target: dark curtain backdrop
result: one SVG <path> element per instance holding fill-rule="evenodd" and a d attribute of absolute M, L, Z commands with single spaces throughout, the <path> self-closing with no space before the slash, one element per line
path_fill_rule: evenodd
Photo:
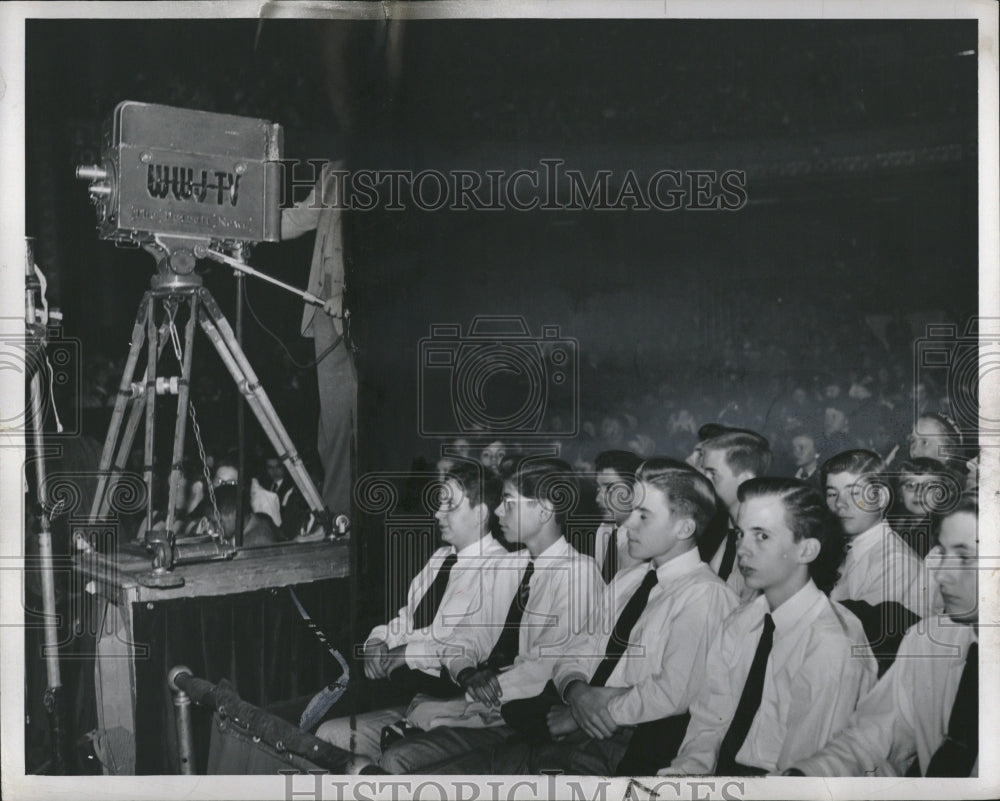
<path fill-rule="evenodd" d="M 149 645 L 149 656 L 136 664 L 136 771 L 142 775 L 179 773 L 174 709 L 166 678 L 173 666 L 187 665 L 195 676 L 216 683 L 225 677 L 234 687 L 243 700 L 261 707 L 318 691 L 342 673 L 338 664 L 309 631 L 292 603 L 287 587 L 232 596 L 171 601 L 157 604 L 150 610 L 143 604 L 134 605 L 136 641 Z M 294 589 L 312 618 L 347 659 L 352 658 L 347 630 L 349 601 L 346 580 L 333 580 L 298 586 Z M 192 706 L 197 773 L 205 773 L 210 732 L 211 711 Z"/>

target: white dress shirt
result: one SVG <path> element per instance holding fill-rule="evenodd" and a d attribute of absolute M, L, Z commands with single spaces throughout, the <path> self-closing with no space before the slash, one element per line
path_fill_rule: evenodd
<path fill-rule="evenodd" d="M 898 602 L 919 616 L 926 614 L 931 602 L 922 563 L 918 555 L 882 520 L 871 528 L 853 538 L 841 569 L 841 575 L 830 594 L 833 601 L 855 600 L 874 605 L 890 601 Z"/>
<path fill-rule="evenodd" d="M 767 663 L 761 703 L 744 742 L 735 757 L 740 764 L 779 772 L 820 748 L 845 726 L 860 699 L 874 686 L 878 670 L 859 620 L 846 609 L 830 601 L 811 581 L 771 613 L 774 624 L 773 645 Z M 661 774 L 711 774 L 715 770 L 719 749 L 735 714 L 762 634 L 764 617 L 770 609 L 763 594 L 737 609 L 724 623 L 708 654 L 705 689 L 691 706 L 691 720 L 677 757 Z"/>
<path fill-rule="evenodd" d="M 495 618 L 499 622 L 493 625 L 480 625 L 473 619 L 455 630 L 450 643 L 458 653 L 442 662 L 454 678 L 466 667 L 474 667 L 489 656 L 500 634 L 511 600 L 529 561 L 534 561 L 534 571 L 529 583 L 529 598 L 520 624 L 518 653 L 511 667 L 498 676 L 503 702 L 538 695 L 551 677 L 556 660 L 564 653 L 576 634 L 589 629 L 597 617 L 604 594 L 604 583 L 594 560 L 573 548 L 564 538 L 560 538 L 532 560 L 528 551 L 522 550 L 511 554 L 516 560 L 509 580 L 513 587 Z M 503 593 L 494 593 L 494 602 L 500 604 Z"/>
<path fill-rule="evenodd" d="M 933 616 L 910 627 L 903 640 L 894 663 L 874 688 L 861 702 L 846 728 L 820 751 L 805 759 L 798 761 L 793 765 L 807 775 L 825 776 L 904 775 L 914 756 L 918 757 L 921 775 L 925 773 L 931 758 L 945 739 L 952 709 L 970 645 L 978 639 L 974 626 L 957 624 L 945 616 Z M 974 775 L 979 772 L 977 759 Z"/>
<path fill-rule="evenodd" d="M 603 571 L 604 561 L 610 536 L 614 531 L 616 536 L 616 544 L 618 560 L 617 565 L 619 573 L 633 566 L 644 562 L 631 556 L 628 551 L 627 528 L 621 525 L 616 526 L 614 522 L 602 522 L 597 529 L 595 539 L 595 552 L 594 557 L 599 569 Z"/>
<path fill-rule="evenodd" d="M 628 692 L 612 699 L 608 706 L 612 719 L 621 727 L 685 713 L 704 683 L 704 667 L 708 649 L 723 621 L 737 605 L 737 598 L 700 558 L 697 550 L 693 549 L 673 558 L 656 569 L 657 583 L 650 592 L 648 600 L 629 637 L 629 645 L 606 681 L 605 687 L 629 688 Z M 574 649 L 578 655 L 560 661 L 555 670 L 554 681 L 561 694 L 572 680 L 589 681 L 603 659 L 616 621 L 652 566 L 644 563 L 618 573 L 607 589 L 602 607 L 601 626 L 593 635 L 581 637 Z"/>
<path fill-rule="evenodd" d="M 405 644 L 405 660 L 408 667 L 436 674 L 440 672 L 442 658 L 455 634 L 470 613 L 478 613 L 481 622 L 500 617 L 497 626 L 502 626 L 509 600 L 513 595 L 518 580 L 515 570 L 510 569 L 517 563 L 516 555 L 511 553 L 492 536 L 488 535 L 457 552 L 453 546 L 439 547 L 410 584 L 406 604 L 390 622 L 373 628 L 367 640 L 384 640 L 390 649 Z M 446 558 L 455 553 L 457 559 L 431 625 L 421 629 L 415 629 L 414 615 L 421 601 L 433 583 Z"/>
<path fill-rule="evenodd" d="M 818 466 L 818 462 L 814 462 L 811 470 L 807 472 L 805 467 L 798 468 L 794 476 L 795 479 L 805 481 L 811 480 L 819 468 Z"/>

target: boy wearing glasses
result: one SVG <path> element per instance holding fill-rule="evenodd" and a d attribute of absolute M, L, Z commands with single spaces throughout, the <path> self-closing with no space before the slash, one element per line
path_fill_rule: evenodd
<path fill-rule="evenodd" d="M 629 552 L 638 564 L 618 574 L 606 592 L 600 624 L 593 633 L 582 633 L 554 671 L 556 693 L 536 731 L 526 726 L 521 735 L 495 748 L 455 755 L 453 759 L 420 768 L 430 773 L 522 774 L 557 771 L 583 775 L 648 774 L 672 758 L 687 726 L 687 709 L 702 687 L 707 649 L 724 620 L 737 604 L 736 596 L 699 557 L 696 543 L 715 511 L 715 495 L 709 481 L 688 465 L 664 457 L 645 461 L 637 472 L 631 512 L 627 519 Z"/>
<path fill-rule="evenodd" d="M 594 560 L 576 551 L 562 536 L 570 505 L 577 496 L 577 482 L 569 465 L 557 458 L 529 458 L 511 465 L 503 474 L 503 496 L 496 510 L 505 540 L 521 547 L 508 570 L 516 587 L 509 604 L 500 605 L 499 595 L 494 595 L 500 626 L 483 617 L 490 612 L 484 607 L 470 612 L 439 651 L 440 663 L 465 694 L 449 702 L 416 697 L 408 709 L 391 709 L 358 718 L 355 736 L 343 736 L 331 742 L 373 762 L 381 759 L 382 768 L 394 773 L 410 772 L 448 756 L 501 742 L 512 733 L 499 712 L 506 701 L 538 695 L 549 681 L 556 660 L 578 632 L 587 630 L 602 601 L 604 584 Z M 362 731 L 396 724 L 405 717 L 405 736 L 390 743 L 356 736 Z"/>

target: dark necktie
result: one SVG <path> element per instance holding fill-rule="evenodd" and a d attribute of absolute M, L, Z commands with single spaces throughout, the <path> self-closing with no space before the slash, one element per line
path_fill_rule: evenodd
<path fill-rule="evenodd" d="M 522 619 L 530 595 L 530 580 L 534 571 L 533 561 L 529 561 L 511 604 L 502 630 L 497 641 L 485 663 L 487 667 L 497 672 L 501 669 L 510 666 L 519 652 L 519 632 Z"/>
<path fill-rule="evenodd" d="M 978 757 L 978 642 L 973 642 L 970 646 L 950 716 L 946 739 L 931 757 L 925 776 L 930 777 L 969 777 Z"/>
<path fill-rule="evenodd" d="M 431 625 L 438 610 L 450 577 L 450 573 L 457 561 L 457 555 L 452 553 L 445 559 L 434 580 L 422 598 L 414 614 L 414 624 L 416 629 L 422 629 Z"/>
<path fill-rule="evenodd" d="M 603 687 L 628 646 L 631 632 L 646 606 L 650 592 L 657 583 L 657 574 L 655 568 L 649 570 L 641 583 L 623 609 L 616 622 L 606 648 L 606 653 L 590 681 L 590 686 Z"/>
<path fill-rule="evenodd" d="M 716 775 L 742 775 L 747 771 L 736 763 L 736 756 L 743 744 L 761 703 L 767 663 L 773 641 L 774 623 L 770 614 L 766 614 L 764 618 L 763 631 L 733 719 L 720 747 L 718 762 L 715 771 Z"/>
<path fill-rule="evenodd" d="M 617 573 L 618 567 L 617 534 L 617 527 L 613 527 L 608 540 L 602 565 L 602 577 L 606 584 L 609 584 Z"/>
<path fill-rule="evenodd" d="M 735 562 L 736 550 L 736 541 L 735 530 L 731 528 L 727 531 L 725 548 L 719 570 L 718 575 L 725 582 L 731 573 Z"/>

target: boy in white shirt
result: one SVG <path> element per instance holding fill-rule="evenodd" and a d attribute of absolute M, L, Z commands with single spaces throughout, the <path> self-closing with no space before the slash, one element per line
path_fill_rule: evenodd
<path fill-rule="evenodd" d="M 464 697 L 438 702 L 418 696 L 409 707 L 391 707 L 327 728 L 325 739 L 372 762 L 379 760 L 391 772 L 409 772 L 449 754 L 500 741 L 511 733 L 498 711 L 503 701 L 537 695 L 549 680 L 556 660 L 576 633 L 587 629 L 602 601 L 604 584 L 593 559 L 576 551 L 562 536 L 570 503 L 577 498 L 576 480 L 569 465 L 555 458 L 529 458 L 504 473 L 503 496 L 496 510 L 506 541 L 524 546 L 502 572 L 516 588 L 508 595 L 493 593 L 492 602 L 470 612 L 440 649 L 440 662 L 464 693 Z M 414 727 L 383 754 L 381 731 L 405 718 Z"/>
<path fill-rule="evenodd" d="M 441 645 L 448 643 L 471 610 L 488 610 L 487 617 L 512 597 L 517 580 L 510 567 L 515 556 L 490 534 L 492 510 L 500 499 L 502 483 L 492 472 L 474 463 L 458 462 L 447 473 L 441 487 L 440 507 L 436 515 L 445 545 L 437 549 L 410 584 L 406 603 L 388 623 L 374 627 L 365 642 L 362 660 L 363 676 L 353 675 L 346 695 L 334 705 L 332 713 L 342 716 L 388 704 L 407 704 L 417 692 L 439 697 L 456 697 L 462 690 L 441 667 Z M 327 721 L 316 734 L 324 739 L 337 721 Z"/>
<path fill-rule="evenodd" d="M 978 502 L 974 492 L 963 495 L 956 506 L 936 521 L 938 545 L 927 557 L 945 604 L 945 615 L 933 616 L 905 634 L 896 662 L 861 703 L 847 727 L 820 751 L 795 763 L 786 775 L 845 776 L 873 775 L 955 777 L 978 776 Z"/>
<path fill-rule="evenodd" d="M 875 683 L 876 668 L 859 621 L 851 613 L 827 597 L 843 552 L 843 535 L 816 489 L 794 479 L 755 478 L 739 486 L 738 567 L 748 587 L 761 592 L 726 619 L 707 656 L 705 687 L 691 707 L 691 720 L 677 758 L 661 774 L 761 775 L 791 766 L 795 760 L 820 748 L 846 724 L 858 701 Z"/>
<path fill-rule="evenodd" d="M 633 737 L 645 737 L 643 756 L 632 760 L 632 769 L 650 773 L 672 755 L 660 729 L 643 726 L 683 716 L 702 687 L 707 649 L 724 619 L 738 603 L 735 595 L 700 558 L 695 543 L 715 511 L 715 495 L 709 482 L 693 468 L 671 459 L 653 458 L 644 462 L 637 472 L 631 513 L 627 520 L 629 552 L 641 563 L 616 575 L 605 596 L 600 627 L 593 634 L 583 633 L 571 649 L 572 656 L 559 660 L 554 673 L 555 688 L 565 703 L 553 702 L 540 726 L 548 732 L 528 732 L 501 745 L 421 768 L 428 773 L 485 773 L 503 775 L 557 771 L 583 775 L 614 775 L 626 754 L 638 746 Z M 680 742 L 681 727 L 673 745 L 674 753 Z"/>
<path fill-rule="evenodd" d="M 829 508 L 838 517 L 849 544 L 849 549 L 838 581 L 831 592 L 831 599 L 839 601 L 862 601 L 872 606 L 895 601 L 919 616 L 927 606 L 921 598 L 920 583 L 921 564 L 918 556 L 883 520 L 889 501 L 888 486 L 881 477 L 885 470 L 883 460 L 875 452 L 859 449 L 841 452 L 823 463 L 821 473 Z"/>

